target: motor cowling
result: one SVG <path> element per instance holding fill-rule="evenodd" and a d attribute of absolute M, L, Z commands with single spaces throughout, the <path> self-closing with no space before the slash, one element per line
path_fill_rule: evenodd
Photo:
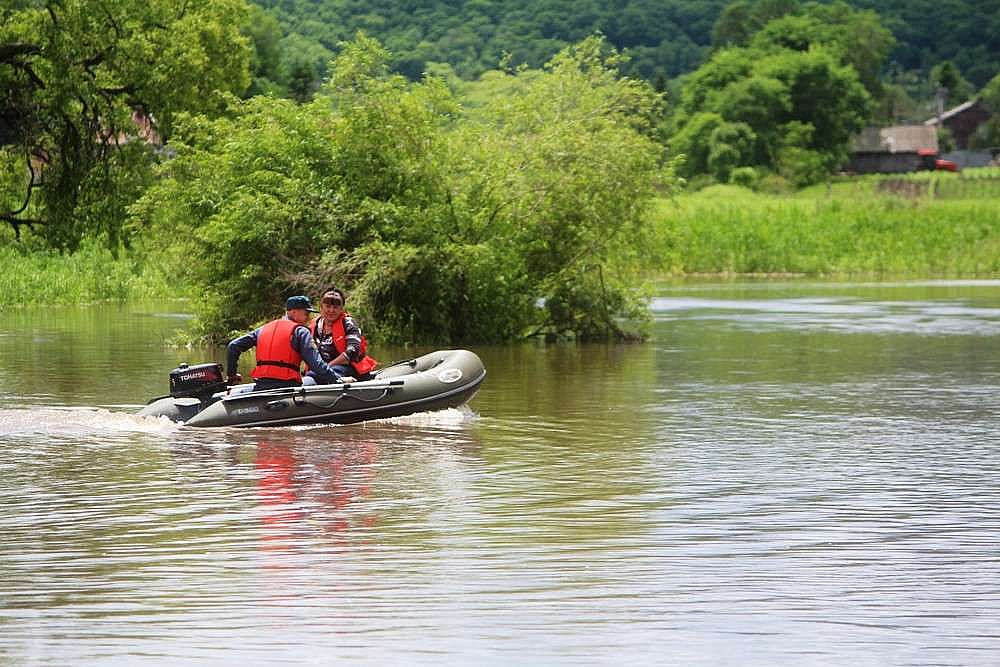
<path fill-rule="evenodd" d="M 170 372 L 169 380 L 170 386 L 170 395 L 175 398 L 184 398 L 189 397 L 206 398 L 217 392 L 225 390 L 227 386 L 221 363 L 208 363 L 191 366 L 183 363 Z"/>

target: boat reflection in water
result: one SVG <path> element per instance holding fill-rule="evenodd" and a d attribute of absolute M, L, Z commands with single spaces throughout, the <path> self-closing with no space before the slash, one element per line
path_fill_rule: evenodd
<path fill-rule="evenodd" d="M 299 540 L 316 531 L 328 537 L 336 538 L 356 525 L 370 527 L 376 525 L 376 516 L 369 512 L 352 512 L 350 506 L 371 494 L 379 448 L 373 441 L 365 440 L 303 449 L 278 441 L 262 439 L 256 445 L 254 464 L 257 476 L 256 485 L 262 516 L 264 550 L 294 550 Z"/>
<path fill-rule="evenodd" d="M 467 463 L 478 458 L 481 445 L 469 423 L 479 418 L 468 406 L 355 425 L 219 431 L 209 439 L 188 437 L 174 449 L 175 458 L 188 460 L 185 466 L 209 470 L 223 466 L 216 474 L 227 480 L 223 487 L 228 498 L 219 498 L 235 511 L 226 522 L 235 520 L 238 530 L 232 537 L 244 543 L 248 537 L 256 542 L 261 552 L 282 558 L 268 561 L 267 567 L 297 567 L 314 558 L 388 542 L 404 544 L 413 524 L 427 518 L 424 498 L 441 487 L 454 491 L 467 487 Z"/>

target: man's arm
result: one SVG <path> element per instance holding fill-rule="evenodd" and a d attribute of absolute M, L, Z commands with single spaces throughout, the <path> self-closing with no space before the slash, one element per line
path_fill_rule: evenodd
<path fill-rule="evenodd" d="M 238 360 L 240 355 L 251 348 L 256 346 L 258 338 L 259 329 L 232 340 L 227 346 L 227 376 L 231 378 L 238 375 Z"/>
<path fill-rule="evenodd" d="M 322 360 L 311 333 L 305 326 L 299 326 L 294 329 L 292 337 L 292 346 L 301 356 L 312 372 L 327 383 L 335 382 L 339 377 L 332 371 L 327 363 Z"/>
<path fill-rule="evenodd" d="M 363 355 L 361 351 L 362 332 L 355 320 L 350 316 L 345 315 L 343 319 L 346 346 L 345 353 L 350 361 L 355 362 L 359 361 Z"/>

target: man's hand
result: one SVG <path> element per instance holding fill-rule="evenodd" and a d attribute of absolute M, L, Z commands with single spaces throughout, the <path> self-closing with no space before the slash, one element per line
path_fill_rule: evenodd
<path fill-rule="evenodd" d="M 229 375 L 227 379 L 227 384 L 230 386 L 241 384 L 243 383 L 243 379 L 240 373 L 234 373 L 236 374 Z"/>

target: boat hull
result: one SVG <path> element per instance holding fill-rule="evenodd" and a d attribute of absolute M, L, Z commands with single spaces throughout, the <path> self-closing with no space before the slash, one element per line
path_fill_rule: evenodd
<path fill-rule="evenodd" d="M 207 400 L 166 397 L 153 402 L 141 411 L 139 415 L 167 417 L 193 427 L 263 427 L 331 423 L 345 424 L 457 407 L 472 399 L 485 377 L 485 368 L 477 355 L 467 350 L 446 350 L 435 352 L 385 368 L 372 380 L 347 384 L 305 386 L 255 392 L 219 393 Z"/>

